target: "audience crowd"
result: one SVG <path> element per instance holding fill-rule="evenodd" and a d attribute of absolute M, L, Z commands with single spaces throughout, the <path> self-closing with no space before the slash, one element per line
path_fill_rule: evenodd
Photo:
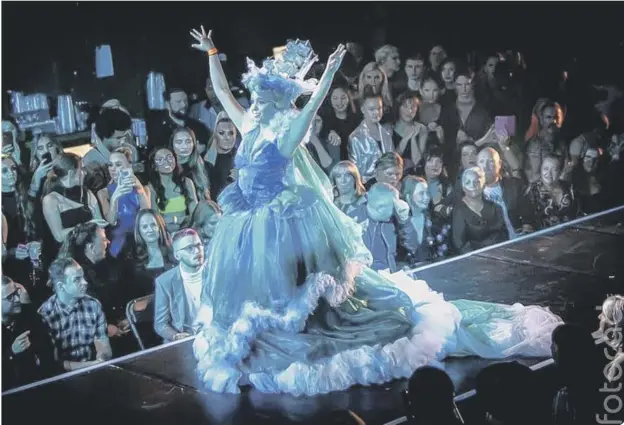
<path fill-rule="evenodd" d="M 442 46 L 434 46 L 428 55 L 401 52 L 391 44 L 378 48 L 368 63 L 362 45 L 347 43 L 348 53 L 323 109 L 315 119 L 307 148 L 332 182 L 336 206 L 362 226 L 364 242 L 373 254 L 373 269 L 396 272 L 476 250 L 623 204 L 624 142 L 622 91 L 614 85 L 590 86 L 591 95 L 577 98 L 565 79 L 544 98 L 526 76 L 527 65 L 518 52 L 494 53 L 468 61 L 449 57 Z M 91 148 L 83 157 L 65 151 L 53 134 L 29 134 L 30 152 L 26 147 L 24 133 L 8 119 L 2 122 L 2 248 L 3 390 L 62 372 L 80 369 L 137 350 L 125 306 L 138 299 L 133 308 L 150 312 L 149 326 L 140 329 L 141 347 L 184 338 L 197 332 L 193 325 L 200 303 L 203 274 L 210 265 L 204 254 L 221 215 L 219 193 L 238 178 L 234 158 L 241 139 L 238 131 L 221 107 L 208 78 L 205 100 L 191 105 L 186 91 L 170 86 L 165 94 L 166 110 L 147 113 L 147 144 L 138 143 L 133 130 L 131 113 L 116 100 L 107 101 L 93 118 Z M 573 325 L 563 325 L 553 334 L 553 355 L 560 374 L 560 387 L 551 406 L 544 408 L 531 370 L 517 363 L 496 364 L 483 370 L 477 379 L 477 396 L 486 414 L 480 423 L 503 424 L 541 423 L 543 412 L 551 412 L 550 424 L 587 424 L 602 401 L 598 390 L 607 379 L 620 379 L 621 343 L 605 330 L 622 325 L 624 299 L 618 295 L 605 300 L 598 332 L 615 355 L 608 365 L 609 378 L 602 377 L 603 365 L 594 356 L 594 337 Z M 453 401 L 453 384 L 444 372 L 427 366 L 415 372 L 405 396 L 408 421 L 414 424 L 449 424 L 464 423 Z M 238 101 L 246 108 L 251 104 L 241 91 Z M 534 410 L 521 409 L 522 402 L 537 406 Z"/>

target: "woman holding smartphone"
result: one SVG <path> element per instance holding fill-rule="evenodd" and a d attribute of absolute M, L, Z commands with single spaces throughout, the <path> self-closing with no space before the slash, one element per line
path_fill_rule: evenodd
<path fill-rule="evenodd" d="M 123 147 L 115 150 L 110 156 L 108 168 L 111 179 L 107 187 L 100 190 L 97 195 L 103 210 L 104 217 L 111 225 L 109 233 L 110 244 L 109 251 L 112 257 L 117 258 L 122 251 L 127 241 L 133 234 L 136 215 L 142 209 L 146 209 L 150 207 L 149 195 L 132 171 L 132 152 L 128 149 Z"/>

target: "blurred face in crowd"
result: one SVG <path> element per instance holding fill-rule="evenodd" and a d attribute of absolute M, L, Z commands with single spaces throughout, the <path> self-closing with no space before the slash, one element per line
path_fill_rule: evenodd
<path fill-rule="evenodd" d="M 333 109 L 336 113 L 342 113 L 346 112 L 349 104 L 349 96 L 343 88 L 338 87 L 334 89 L 331 93 L 330 101 Z"/>
<path fill-rule="evenodd" d="M 482 173 L 478 173 L 471 169 L 466 171 L 465 171 L 462 177 L 462 188 L 464 193 L 467 197 L 475 199 L 481 197 L 485 186 L 485 178 Z"/>
<path fill-rule="evenodd" d="M 546 186 L 550 186 L 556 184 L 559 180 L 561 172 L 561 167 L 558 161 L 554 158 L 547 157 L 543 161 L 541 165 L 541 180 Z"/>
<path fill-rule="evenodd" d="M 418 209 L 422 210 L 426 210 L 429 206 L 431 200 L 428 188 L 428 184 L 425 182 L 420 182 L 415 185 L 414 191 L 412 195 L 412 202 Z"/>
<path fill-rule="evenodd" d="M 394 73 L 399 71 L 401 62 L 398 51 L 394 50 L 388 54 L 384 63 L 383 62 L 383 67 L 389 77 L 391 77 Z"/>
<path fill-rule="evenodd" d="M 146 245 L 151 244 L 158 243 L 159 237 L 159 227 L 156 218 L 151 214 L 144 214 L 140 219 L 138 225 L 139 234 L 142 239 Z"/>
<path fill-rule="evenodd" d="M 174 247 L 174 256 L 179 262 L 189 267 L 196 268 L 201 266 L 204 261 L 204 246 L 198 235 L 194 234 L 185 236 L 177 240 Z"/>
<path fill-rule="evenodd" d="M 555 134 L 560 127 L 560 116 L 558 113 L 557 108 L 553 107 L 547 107 L 542 110 L 541 122 L 542 130 L 549 134 Z"/>
<path fill-rule="evenodd" d="M 430 79 L 425 81 L 421 88 L 421 93 L 424 102 L 431 103 L 437 103 L 439 96 L 439 88 L 437 83 Z"/>
<path fill-rule="evenodd" d="M 591 149 L 587 149 L 583 158 L 583 169 L 588 173 L 592 173 L 596 171 L 600 154 L 598 150 L 593 148 L 589 148 Z"/>
<path fill-rule="evenodd" d="M 221 218 L 221 213 L 212 208 L 208 208 L 204 210 L 206 211 L 206 215 L 203 219 L 201 230 L 202 236 L 206 239 L 211 239 L 213 236 L 218 223 Z"/>
<path fill-rule="evenodd" d="M 42 136 L 36 141 L 35 155 L 38 161 L 41 162 L 43 157 L 46 153 L 49 153 L 53 162 L 60 153 L 57 146 L 53 142 L 48 136 Z"/>
<path fill-rule="evenodd" d="M 347 195 L 355 192 L 355 180 L 353 176 L 347 168 L 341 167 L 336 169 L 334 182 L 338 191 L 339 195 Z"/>
<path fill-rule="evenodd" d="M 484 148 L 478 155 L 477 164 L 483 171 L 485 175 L 486 184 L 492 184 L 498 181 L 500 177 L 501 165 L 502 167 L 500 156 L 497 151 L 491 148 Z"/>
<path fill-rule="evenodd" d="M 412 98 L 408 98 L 404 100 L 400 106 L 399 111 L 399 117 L 401 121 L 408 122 L 413 122 L 417 114 L 418 110 L 419 100 L 416 96 Z"/>
<path fill-rule="evenodd" d="M 619 134 L 621 135 L 614 134 L 611 138 L 608 148 L 609 154 L 612 161 L 618 161 L 622 155 L 622 152 L 624 152 L 624 134 Z"/>
<path fill-rule="evenodd" d="M 431 65 L 433 69 L 437 69 L 441 63 L 446 57 L 446 53 L 443 47 L 441 46 L 435 46 L 431 49 L 430 53 L 429 58 Z"/>
<path fill-rule="evenodd" d="M 95 231 L 95 237 L 91 243 L 87 244 L 86 248 L 89 254 L 92 261 L 97 262 L 106 259 L 106 251 L 109 244 L 109 240 L 107 239 L 106 234 L 103 228 L 98 227 Z"/>
<path fill-rule="evenodd" d="M 14 150 L 14 140 L 13 133 L 9 131 L 3 131 L 2 146 L 2 153 L 5 154 L 12 154 Z"/>
<path fill-rule="evenodd" d="M 397 187 L 403 175 L 403 168 L 396 166 L 380 168 L 376 169 L 376 177 L 377 181 L 382 183 L 386 183 L 394 187 Z"/>
<path fill-rule="evenodd" d="M 176 161 L 173 153 L 168 149 L 161 149 L 156 152 L 154 158 L 154 162 L 158 173 L 167 175 L 172 173 L 175 169 L 176 165 Z"/>
<path fill-rule="evenodd" d="M 428 179 L 435 178 L 439 178 L 442 172 L 443 168 L 443 163 L 442 158 L 436 156 L 432 156 L 426 161 L 425 166 L 425 174 Z"/>
<path fill-rule="evenodd" d="M 455 74 L 456 68 L 455 63 L 451 62 L 446 62 L 448 63 L 445 63 L 441 70 L 441 75 L 442 79 L 446 85 L 452 85 L 455 80 Z"/>
<path fill-rule="evenodd" d="M 405 65 L 405 72 L 408 79 L 413 81 L 421 79 L 424 73 L 425 68 L 424 61 L 420 60 L 411 59 L 407 59 Z"/>
<path fill-rule="evenodd" d="M 381 71 L 377 69 L 369 71 L 364 74 L 364 85 L 373 87 L 375 93 L 381 93 L 382 84 L 383 82 L 383 75 Z"/>
<path fill-rule="evenodd" d="M 226 153 L 230 151 L 234 148 L 236 143 L 237 131 L 235 125 L 230 121 L 219 121 L 215 128 L 215 139 L 217 144 L 217 148 L 218 152 L 222 153 Z"/>
<path fill-rule="evenodd" d="M 2 295 L 2 316 L 10 316 L 19 315 L 22 311 L 22 305 L 28 303 L 28 293 L 22 286 L 12 281 L 8 280 L 5 282 L 3 278 L 1 297 Z"/>
<path fill-rule="evenodd" d="M 474 99 L 474 90 L 472 80 L 466 76 L 461 75 L 456 78 L 455 83 L 455 88 L 459 102 L 463 101 L 465 102 L 470 101 Z"/>
<path fill-rule="evenodd" d="M 487 60 L 484 66 L 484 70 L 489 79 L 493 79 L 496 67 L 500 60 L 498 56 L 490 56 Z"/>
<path fill-rule="evenodd" d="M 178 131 L 175 135 L 173 139 L 173 149 L 176 156 L 180 159 L 185 159 L 189 157 L 193 152 L 194 147 L 194 143 L 193 139 L 191 135 L 188 131 Z"/>
<path fill-rule="evenodd" d="M 388 221 L 391 219 L 394 212 L 394 207 L 395 193 L 381 189 L 379 190 L 373 190 L 369 191 L 366 207 L 369 218 L 376 221 Z M 397 194 L 395 198 L 399 198 Z"/>
<path fill-rule="evenodd" d="M 74 262 L 64 270 L 64 278 L 57 286 L 57 290 L 62 292 L 71 299 L 78 299 L 82 298 L 87 294 L 88 284 L 84 276 L 84 272 L 82 268 L 78 263 Z"/>
<path fill-rule="evenodd" d="M 218 104 L 219 102 L 213 87 L 211 79 L 207 79 L 206 83 L 205 92 L 210 103 L 212 105 Z"/>
<path fill-rule="evenodd" d="M 461 163 L 462 169 L 466 169 L 477 165 L 477 147 L 470 145 L 466 145 L 462 148 L 461 153 Z"/>
<path fill-rule="evenodd" d="M 127 130 L 115 130 L 111 137 L 106 138 L 102 141 L 106 148 L 111 151 L 116 149 L 120 147 L 125 144 L 132 144 L 133 137 L 131 128 Z"/>
<path fill-rule="evenodd" d="M 2 160 L 2 192 L 10 192 L 14 191 L 17 181 L 17 166 L 14 160 L 10 157 Z"/>
<path fill-rule="evenodd" d="M 178 119 L 182 119 L 186 118 L 188 112 L 189 106 L 188 96 L 185 92 L 181 91 L 177 91 L 170 94 L 170 98 L 168 102 L 169 109 L 172 115 Z"/>
<path fill-rule="evenodd" d="M 112 181 L 117 181 L 120 177 L 122 173 L 122 170 L 130 170 L 133 168 L 124 154 L 117 152 L 115 152 L 110 155 L 108 166 L 109 173 Z"/>
<path fill-rule="evenodd" d="M 379 123 L 382 117 L 383 113 L 383 105 L 381 97 L 373 97 L 371 98 L 367 98 L 362 106 L 361 111 L 366 122 L 373 124 Z"/>

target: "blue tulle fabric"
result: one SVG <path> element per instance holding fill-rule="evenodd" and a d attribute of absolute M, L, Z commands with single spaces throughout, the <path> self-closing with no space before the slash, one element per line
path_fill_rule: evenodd
<path fill-rule="evenodd" d="M 371 256 L 361 240 L 362 228 L 333 205 L 329 180 L 301 145 L 291 159 L 280 154 L 279 143 L 294 112 L 278 118 L 267 128 L 248 128 L 234 160 L 239 173 L 237 181 L 226 188 L 219 197 L 223 215 L 207 251 L 208 271 L 197 321 L 201 328 L 194 345 L 198 373 L 207 390 L 238 393 L 240 385 L 250 384 L 261 391 L 311 395 L 346 389 L 355 384 L 369 385 L 409 376 L 419 365 L 434 364 L 448 355 L 477 355 L 488 358 L 500 358 L 512 355 L 547 356 L 550 351 L 550 333 L 561 320 L 546 309 L 538 307 L 509 306 L 468 301 L 448 302 L 422 281 L 414 280 L 403 273 L 389 274 L 370 270 Z"/>

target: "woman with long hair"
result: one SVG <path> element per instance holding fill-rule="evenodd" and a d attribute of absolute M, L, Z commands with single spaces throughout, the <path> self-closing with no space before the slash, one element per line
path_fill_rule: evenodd
<path fill-rule="evenodd" d="M 340 144 L 340 160 L 348 160 L 348 139 L 351 133 L 356 129 L 360 122 L 360 120 L 356 112 L 354 103 L 349 90 L 345 87 L 338 85 L 332 88 L 329 94 L 326 109 L 320 113 L 323 121 L 323 126 L 320 133 L 320 137 L 325 140 L 334 145 Z"/>
<path fill-rule="evenodd" d="M 134 277 L 133 281 L 137 290 L 136 297 L 146 295 L 154 292 L 154 281 L 156 277 L 173 267 L 175 263 L 173 256 L 171 244 L 171 238 L 166 229 L 164 220 L 157 210 L 150 209 L 145 209 L 138 212 L 135 220 L 134 233 Z"/>
<path fill-rule="evenodd" d="M 84 173 L 80 157 L 72 153 L 62 153 L 54 162 L 52 173 L 47 179 L 43 189 L 42 206 L 46 224 L 43 231 L 43 247 L 44 263 L 51 262 L 55 257 L 61 244 L 72 229 L 78 224 L 87 222 L 94 219 L 104 222 L 98 201 L 95 195 L 83 185 Z"/>
<path fill-rule="evenodd" d="M 2 211 L 7 223 L 6 229 L 7 233 L 6 247 L 7 251 L 7 257 L 4 264 L 4 272 L 25 285 L 36 284 L 33 280 L 37 277 L 32 274 L 33 266 L 38 266 L 37 259 L 41 251 L 40 238 L 33 217 L 34 206 L 28 195 L 28 178 L 11 155 L 2 154 Z"/>
<path fill-rule="evenodd" d="M 30 159 L 29 164 L 29 171 L 32 175 L 29 191 L 30 196 L 34 198 L 40 197 L 42 188 L 48 175 L 52 168 L 54 162 L 63 152 L 62 144 L 48 134 L 43 133 L 35 137 L 32 142 Z"/>
<path fill-rule="evenodd" d="M 109 158 L 108 169 L 111 180 L 107 186 L 99 191 L 97 195 L 101 205 L 104 217 L 110 224 L 108 231 L 111 242 L 109 250 L 112 257 L 117 258 L 126 246 L 127 239 L 132 237 L 136 214 L 142 209 L 150 208 L 150 200 L 147 191 L 134 174 L 132 170 L 132 152 L 126 147 L 121 147 L 113 151 Z"/>
<path fill-rule="evenodd" d="M 334 166 L 330 173 L 329 177 L 334 189 L 334 203 L 341 211 L 348 215 L 358 206 L 366 202 L 366 190 L 359 173 L 357 166 L 352 161 L 341 161 Z"/>
<path fill-rule="evenodd" d="M 416 92 L 405 92 L 398 96 L 395 106 L 395 118 L 393 130 L 393 139 L 395 150 L 404 160 L 405 164 L 404 168 L 407 170 L 413 169 L 419 165 L 424 153 L 427 149 L 427 143 L 429 132 L 426 126 L 416 120 L 420 103 L 420 100 Z"/>
<path fill-rule="evenodd" d="M 165 220 L 167 230 L 172 233 L 180 229 L 181 225 L 185 218 L 191 215 L 197 203 L 197 197 L 194 184 L 189 178 L 185 177 L 182 168 L 177 162 L 173 152 L 168 149 L 162 148 L 151 153 L 149 161 L 149 184 L 151 208 L 160 212 Z"/>
<path fill-rule="evenodd" d="M 199 200 L 211 199 L 210 188 L 210 184 L 205 163 L 199 153 L 197 142 L 194 132 L 190 129 L 185 127 L 179 127 L 174 130 L 170 139 L 169 149 L 175 154 L 177 164 L 181 167 L 183 176 L 192 180 L 195 185 L 197 195 Z"/>
<path fill-rule="evenodd" d="M 389 124 L 392 120 L 392 110 L 394 102 L 387 75 L 381 67 L 375 62 L 369 62 L 363 69 L 360 74 L 358 81 L 358 86 L 357 101 L 361 103 L 365 97 L 366 92 L 371 92 L 377 95 L 381 96 L 383 104 L 383 114 L 381 120 L 381 124 Z"/>

